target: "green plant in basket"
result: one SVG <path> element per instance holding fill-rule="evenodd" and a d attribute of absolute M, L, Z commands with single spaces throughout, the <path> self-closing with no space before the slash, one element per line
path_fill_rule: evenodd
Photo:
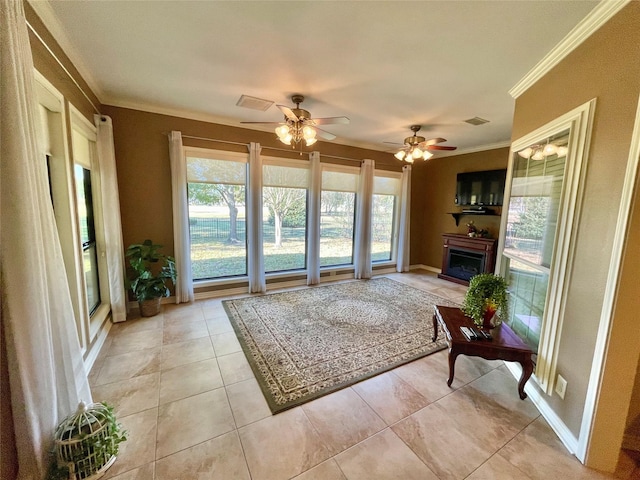
<path fill-rule="evenodd" d="M 462 310 L 465 315 L 473 319 L 474 323 L 481 326 L 487 327 L 491 326 L 490 322 L 496 313 L 500 316 L 506 315 L 508 306 L 507 293 L 507 284 L 505 279 L 501 276 L 490 273 L 482 273 L 471 278 L 469 286 L 463 301 Z"/>

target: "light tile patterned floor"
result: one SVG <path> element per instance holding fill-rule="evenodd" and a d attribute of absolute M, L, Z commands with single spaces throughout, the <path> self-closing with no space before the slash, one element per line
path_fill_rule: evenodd
<path fill-rule="evenodd" d="M 287 480 L 458 479 L 600 479 L 612 478 L 587 469 L 568 453 L 530 401 L 518 399 L 515 380 L 501 362 L 459 356 L 456 366 L 456 377 L 451 389 L 445 385 L 449 367 L 445 350 L 272 417 L 219 299 L 178 306 L 165 306 L 162 315 L 114 325 L 90 375 L 95 400 L 114 404 L 118 418 L 130 435 L 117 460 L 104 477 L 119 480 L 217 479 Z M 425 272 L 389 275 L 395 279 L 455 301 L 461 301 L 466 287 L 441 280 Z"/>

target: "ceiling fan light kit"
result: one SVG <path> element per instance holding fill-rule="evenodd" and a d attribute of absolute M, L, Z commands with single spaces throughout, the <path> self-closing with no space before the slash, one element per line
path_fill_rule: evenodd
<path fill-rule="evenodd" d="M 458 147 L 444 146 L 439 146 L 435 144 L 445 142 L 447 140 L 443 138 L 435 138 L 427 140 L 422 136 L 418 136 L 417 132 L 421 129 L 421 125 L 413 125 L 409 128 L 415 133 L 413 135 L 405 138 L 404 141 L 404 146 L 393 155 L 398 159 L 412 164 L 416 160 L 421 158 L 425 161 L 433 157 L 433 153 L 429 150 L 454 150 Z"/>
<path fill-rule="evenodd" d="M 336 136 L 317 127 L 317 125 L 332 124 L 349 124 L 350 120 L 346 117 L 338 117 L 312 118 L 309 111 L 300 108 L 300 104 L 304 101 L 304 95 L 294 94 L 291 98 L 296 107 L 292 108 L 282 105 L 275 105 L 281 110 L 284 115 L 284 122 L 240 122 L 246 124 L 256 124 L 271 125 L 276 124 L 275 132 L 279 140 L 283 143 L 294 147 L 303 141 L 307 147 L 316 143 L 319 137 L 328 140 L 334 140 Z"/>

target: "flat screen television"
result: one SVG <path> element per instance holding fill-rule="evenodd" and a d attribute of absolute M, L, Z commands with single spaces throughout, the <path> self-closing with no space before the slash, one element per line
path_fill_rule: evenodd
<path fill-rule="evenodd" d="M 503 198 L 506 178 L 506 169 L 459 173 L 457 176 L 457 184 L 455 200 L 455 205 L 466 206 L 501 206 L 503 202 Z"/>

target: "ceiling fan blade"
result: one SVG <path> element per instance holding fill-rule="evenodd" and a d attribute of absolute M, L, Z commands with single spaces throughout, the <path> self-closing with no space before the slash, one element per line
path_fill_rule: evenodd
<path fill-rule="evenodd" d="M 458 147 L 450 146 L 443 146 L 433 145 L 429 145 L 425 147 L 428 150 L 445 150 L 450 151 L 458 149 L 456 148 Z"/>
<path fill-rule="evenodd" d="M 299 119 L 289 107 L 282 105 L 276 105 L 283 113 L 286 117 L 286 118 L 291 120 L 294 121 L 298 121 Z"/>
<path fill-rule="evenodd" d="M 404 144 L 396 142 L 392 142 L 384 141 L 382 143 L 390 145 L 403 146 Z"/>
<path fill-rule="evenodd" d="M 283 122 L 254 122 L 242 121 L 241 124 L 245 124 L 264 125 L 281 125 L 285 123 Z"/>
<path fill-rule="evenodd" d="M 326 140 L 333 140 L 337 137 L 335 135 L 320 129 L 316 127 L 314 127 L 318 137 L 322 138 Z"/>
<path fill-rule="evenodd" d="M 433 139 L 429 139 L 422 143 L 427 146 L 430 145 L 434 145 L 434 144 L 446 142 L 447 140 L 443 138 L 431 138 Z"/>
<path fill-rule="evenodd" d="M 350 124 L 350 118 L 343 116 L 339 117 L 312 118 L 311 120 L 315 125 L 338 124 Z"/>

